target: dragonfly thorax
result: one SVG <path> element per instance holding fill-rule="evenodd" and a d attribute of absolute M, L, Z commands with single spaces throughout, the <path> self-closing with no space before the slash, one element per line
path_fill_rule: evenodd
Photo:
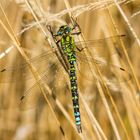
<path fill-rule="evenodd" d="M 68 54 L 73 52 L 75 50 L 75 46 L 74 39 L 72 36 L 64 36 L 66 37 L 62 37 L 60 41 L 61 42 L 61 46 L 64 52 L 64 53 Z"/>

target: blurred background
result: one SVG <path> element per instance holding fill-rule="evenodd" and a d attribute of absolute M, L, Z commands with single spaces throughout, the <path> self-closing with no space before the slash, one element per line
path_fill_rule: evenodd
<path fill-rule="evenodd" d="M 140 0 L 121 0 L 117 1 L 113 0 L 37 0 L 0 0 L 0 140 L 77 140 L 134 140 L 140 140 L 140 102 L 139 104 L 140 88 L 139 84 L 140 76 L 139 72 L 140 64 L 140 36 Z M 80 106 L 82 125 L 82 133 L 78 133 L 75 125 L 73 112 L 72 99 L 70 89 L 70 84 L 68 74 L 60 60 L 61 56 L 57 56 L 54 41 L 50 33 L 47 28 L 49 24 L 55 34 L 60 26 L 67 24 L 73 28 L 74 20 L 79 24 L 82 34 L 74 37 L 76 42 L 87 42 L 85 49 L 80 53 L 77 52 L 77 67 L 78 89 L 80 98 L 79 102 Z"/>

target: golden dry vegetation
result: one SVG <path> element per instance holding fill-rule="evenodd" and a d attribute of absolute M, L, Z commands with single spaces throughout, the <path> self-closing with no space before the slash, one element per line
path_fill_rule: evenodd
<path fill-rule="evenodd" d="M 140 36 L 140 0 L 61 0 L 0 0 L 0 89 L 0 140 L 140 140 L 140 86 L 139 82 L 140 76 L 139 72 L 140 64 Z M 77 68 L 79 95 L 80 99 L 80 107 L 83 132 L 78 134 L 74 121 L 73 109 L 71 97 L 70 86 L 68 75 L 58 58 L 54 51 L 56 46 L 49 31 L 47 29 L 47 25 L 51 25 L 55 33 L 61 25 L 70 24 L 72 27 L 73 23 L 71 16 L 76 19 L 81 29 L 82 34 L 75 37 L 76 41 L 103 39 L 89 45 L 78 56 L 78 64 Z M 110 36 L 116 36 L 109 39 Z M 50 47 L 54 44 L 54 48 Z"/>

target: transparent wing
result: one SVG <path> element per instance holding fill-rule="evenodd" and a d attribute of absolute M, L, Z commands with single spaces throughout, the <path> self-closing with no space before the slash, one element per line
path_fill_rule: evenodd
<path fill-rule="evenodd" d="M 79 76 L 79 77 L 83 77 L 83 80 L 84 78 L 86 82 L 94 82 L 98 80 L 101 81 L 101 77 L 99 76 L 103 76 L 102 77 L 106 83 L 107 84 L 112 88 L 111 86 L 112 86 L 119 89 L 120 84 L 125 83 L 130 80 L 131 80 L 132 77 L 130 73 L 128 67 L 127 69 L 127 65 L 122 65 L 118 63 L 118 64 L 113 63 L 113 59 L 115 58 L 112 58 L 105 53 L 109 53 L 108 52 L 104 52 L 104 56 L 97 55 L 93 55 L 92 51 L 90 49 L 90 55 L 88 52 L 88 55 L 83 52 L 77 53 L 77 68 Z"/>
<path fill-rule="evenodd" d="M 19 85 L 23 88 L 15 91 L 17 92 L 12 93 L 12 91 L 7 93 L 1 92 L 1 94 L 4 94 L 5 98 L 9 98 L 12 94 L 12 96 L 14 99 L 14 105 L 9 107 L 12 108 L 19 108 L 23 110 L 31 109 L 36 107 L 37 105 L 42 106 L 45 102 L 43 95 L 42 95 L 39 87 L 38 84 L 39 83 L 45 94 L 50 94 L 46 88 L 45 89 L 46 85 L 50 90 L 49 91 L 54 94 L 58 93 L 57 94 L 59 97 L 59 93 L 63 93 L 64 92 L 62 89 L 67 86 L 67 85 L 64 74 L 65 74 L 65 71 L 63 67 L 59 61 L 53 61 L 55 62 L 51 62 L 51 63 L 48 67 L 44 66 L 42 67 L 46 68 L 45 72 L 41 74 L 40 75 L 41 79 L 37 82 L 33 79 L 30 79 L 25 81 L 20 79 L 20 82 L 18 78 L 15 84 L 15 85 L 19 86 Z M 6 105 L 2 105 L 1 108 L 8 105 L 4 104 Z M 63 80 L 63 84 L 62 82 Z M 14 88 L 16 88 L 15 86 Z M 11 83 L 10 84 L 11 86 Z"/>
<path fill-rule="evenodd" d="M 11 64 L 3 63 L 5 64 L 1 66 L 0 71 L 0 83 L 15 82 L 16 82 L 19 77 L 21 78 L 19 79 L 23 79 L 25 80 L 33 78 L 32 74 L 28 65 L 25 61 L 25 59 L 24 61 L 21 55 L 20 57 L 19 53 L 16 57 L 15 61 Z M 57 56 L 56 55 L 56 54 L 58 50 L 57 49 L 53 51 L 51 50 L 50 50 L 44 53 L 41 53 L 41 55 L 36 56 L 30 59 L 31 64 L 36 68 L 39 74 L 43 74 L 45 71 L 51 67 L 52 62 L 57 62 L 58 60 Z M 11 65 L 13 66 L 8 66 Z"/>
<path fill-rule="evenodd" d="M 84 49 L 91 49 L 95 50 L 99 48 L 99 49 L 103 49 L 106 48 L 106 50 L 107 50 L 112 47 L 115 49 L 113 50 L 112 48 L 110 51 L 111 54 L 118 53 L 114 50 L 116 50 L 116 47 L 117 49 L 119 44 L 120 46 L 120 39 L 123 39 L 127 36 L 123 35 L 114 35 L 116 36 L 111 36 L 106 38 L 94 40 L 82 41 L 75 42 L 76 45 L 78 50 L 81 51 Z M 99 52 L 102 53 L 104 52 Z"/>
<path fill-rule="evenodd" d="M 37 85 L 32 88 L 30 87 L 36 82 L 34 79 L 31 72 L 26 63 L 18 53 L 14 49 L 13 54 L 10 54 L 9 58 L 4 57 L 3 61 L 5 61 L 3 65 L 1 62 L 1 68 L 5 70 L 1 70 L 0 79 L 0 83 L 1 81 L 0 88 L 0 96 L 4 96 L 4 100 L 2 102 L 0 99 L 0 105 L 1 103 L 0 109 L 8 107 L 9 102 L 7 102 L 8 100 L 6 99 L 14 100 L 13 105 L 10 104 L 10 108 L 32 108 L 43 101 L 43 98 L 41 94 L 40 95 L 40 90 Z M 44 55 L 44 53 L 36 57 L 30 59 L 31 63 L 36 67 L 38 74 L 39 72 L 40 77 L 43 77 L 45 74 L 45 81 L 43 82 L 49 86 L 51 90 L 57 85 L 59 88 L 58 83 L 59 83 L 58 72 L 59 70 L 59 76 L 60 74 L 62 78 L 63 76 L 63 67 L 59 60 L 57 58 L 54 52 L 46 51 Z M 33 94 L 31 94 L 24 100 L 24 103 L 21 103 L 21 98 L 28 89 L 32 89 L 29 91 Z M 10 64 L 5 63 L 9 60 L 13 62 Z M 57 84 L 55 86 L 55 82 L 56 80 Z"/>
<path fill-rule="evenodd" d="M 53 96 L 61 96 L 65 91 L 64 89 L 68 88 L 68 84 L 67 81 L 68 81 L 65 70 L 64 69 L 61 64 L 53 64 L 49 71 L 51 71 L 52 74 L 49 73 L 51 72 L 46 71 L 41 77 L 40 81 L 38 81 L 45 94 L 51 94 Z M 37 82 L 35 80 L 32 85 L 29 89 L 27 89 L 21 97 L 20 100 L 21 109 L 24 110 L 30 109 L 36 107 L 38 105 L 42 105 L 46 102 L 43 96 L 42 92 L 39 87 Z"/>

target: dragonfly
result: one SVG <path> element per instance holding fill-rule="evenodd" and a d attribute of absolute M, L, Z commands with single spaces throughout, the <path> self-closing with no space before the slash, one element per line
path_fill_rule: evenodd
<path fill-rule="evenodd" d="M 47 26 L 47 27 L 51 34 L 53 39 L 56 44 L 57 48 L 54 48 L 46 51 L 37 56 L 30 59 L 30 62 L 36 66 L 37 70 L 41 76 L 41 80 L 46 82 L 49 78 L 46 78 L 50 75 L 53 75 L 49 69 L 60 69 L 60 72 L 62 68 L 67 72 L 69 77 L 71 96 L 72 94 L 73 110 L 75 119 L 75 123 L 78 131 L 80 133 L 82 133 L 81 117 L 79 103 L 78 79 L 78 73 L 83 77 L 88 80 L 92 80 L 93 79 L 92 72 L 90 72 L 90 68 L 88 64 L 89 60 L 91 63 L 93 62 L 97 64 L 100 68 L 100 70 L 106 71 L 108 65 L 110 65 L 110 67 L 114 69 L 122 75 L 126 77 L 127 81 L 131 77 L 129 72 L 125 69 L 121 67 L 117 66 L 113 64 L 109 64 L 108 63 L 99 57 L 100 58 L 94 56 L 94 57 L 90 56 L 86 57 L 84 53 L 84 50 L 88 50 L 93 51 L 95 55 L 98 49 L 101 50 L 103 55 L 106 54 L 103 45 L 105 46 L 111 43 L 113 39 L 119 41 L 119 39 L 125 37 L 125 35 L 117 35 L 102 39 L 85 41 L 75 41 L 75 36 L 74 38 L 75 34 L 76 36 L 81 34 L 81 30 L 79 25 L 76 22 L 73 27 L 72 27 L 68 25 L 62 25 L 58 30 L 56 34 L 53 33 L 51 26 Z M 29 71 L 28 65 L 25 62 L 14 67 L 4 67 L 0 72 L 0 77 L 4 77 L 10 73 L 13 73 L 20 74 L 20 76 L 25 78 L 26 79 L 24 80 L 32 78 L 24 71 Z M 54 61 L 55 58 L 57 58 L 57 64 L 52 62 L 47 64 L 45 67 L 45 70 L 40 68 L 44 61 L 45 65 L 46 65 L 46 61 Z M 5 78 L 5 81 L 0 81 L 1 82 L 12 82 L 17 79 L 13 77 L 12 77 Z M 83 72 L 83 69 L 89 70 L 89 72 Z M 34 88 L 37 84 L 35 83 L 30 89 Z M 117 78 L 121 81 L 118 82 L 125 80 L 123 79 L 125 78 L 121 79 Z M 25 96 L 22 96 L 21 100 L 25 98 Z M 99 80 L 98 77 L 97 75 L 97 80 Z M 111 44 L 114 45 L 114 43 Z"/>

